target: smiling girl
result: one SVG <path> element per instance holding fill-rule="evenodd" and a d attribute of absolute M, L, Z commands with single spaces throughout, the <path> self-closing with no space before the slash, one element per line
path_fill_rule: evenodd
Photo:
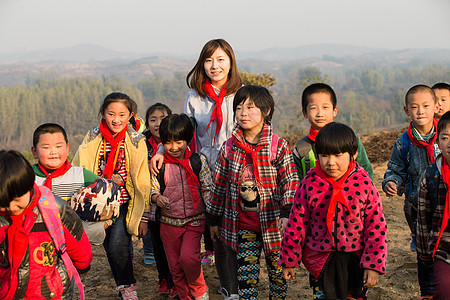
<path fill-rule="evenodd" d="M 150 190 L 150 185 L 146 142 L 144 136 L 136 132 L 128 123 L 132 115 L 132 101 L 130 97 L 121 93 L 110 93 L 104 100 L 99 112 L 102 118 L 100 126 L 89 131 L 79 148 L 75 156 L 72 164 L 84 167 L 94 173 L 112 180 L 121 186 L 120 213 L 111 226 L 106 229 L 106 237 L 103 243 L 117 287 L 122 299 L 137 299 L 137 296 L 130 249 L 131 235 L 144 236 L 147 231 L 147 219 L 143 218 L 144 209 L 149 210 L 148 202 Z"/>

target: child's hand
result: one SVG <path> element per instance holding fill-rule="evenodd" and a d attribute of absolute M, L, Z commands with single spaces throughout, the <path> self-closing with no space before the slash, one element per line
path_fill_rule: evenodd
<path fill-rule="evenodd" d="M 288 220 L 287 218 L 280 218 L 278 222 L 278 227 L 281 232 L 282 237 L 283 236 L 285 232 Z"/>
<path fill-rule="evenodd" d="M 155 178 L 159 172 L 159 170 L 162 166 L 164 158 L 164 155 L 159 152 L 158 152 L 151 158 L 150 162 L 150 166 L 151 176 L 152 174 Z"/>
<path fill-rule="evenodd" d="M 213 241 L 214 242 L 215 242 L 220 239 L 220 233 L 219 226 L 210 226 L 210 230 L 211 238 Z"/>
<path fill-rule="evenodd" d="M 147 234 L 148 230 L 148 223 L 141 221 L 138 228 L 138 237 L 141 238 L 145 236 Z"/>
<path fill-rule="evenodd" d="M 158 195 L 160 196 L 157 196 L 156 201 L 157 199 L 157 205 L 162 208 L 163 208 L 163 209 L 168 207 L 169 205 L 169 199 L 166 197 L 162 195 Z"/>
<path fill-rule="evenodd" d="M 376 271 L 368 269 L 365 269 L 364 272 L 363 279 L 364 287 L 369 288 L 373 287 L 378 284 L 379 278 L 379 273 Z"/>
<path fill-rule="evenodd" d="M 295 269 L 293 268 L 283 267 L 282 270 L 282 272 L 284 279 L 288 280 L 290 279 L 294 279 L 295 277 Z"/>
<path fill-rule="evenodd" d="M 387 197 L 392 197 L 396 195 L 397 195 L 397 188 L 396 184 L 392 181 L 388 181 L 383 189 Z"/>

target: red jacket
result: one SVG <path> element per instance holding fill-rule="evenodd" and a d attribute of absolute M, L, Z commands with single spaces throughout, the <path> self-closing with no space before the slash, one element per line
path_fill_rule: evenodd
<path fill-rule="evenodd" d="M 71 279 L 67 275 L 67 271 L 61 258 L 59 253 L 55 253 L 55 247 L 53 242 L 42 219 L 41 213 L 37 205 L 33 210 L 25 216 L 24 227 L 30 229 L 28 236 L 28 249 L 18 270 L 18 282 L 13 284 L 17 284 L 17 291 L 14 299 L 70 299 L 73 291 Z M 59 208 L 61 218 L 67 251 L 74 265 L 80 273 L 88 272 L 92 258 L 92 253 L 90 244 L 87 236 L 84 231 L 81 221 L 74 211 L 71 209 L 67 202 L 56 196 L 55 198 Z M 8 258 L 8 238 L 6 233 L 11 221 L 10 216 L 0 216 L 0 249 L 4 251 L 4 260 L 0 267 L 0 298 L 3 299 L 10 287 L 10 274 L 11 270 Z"/>

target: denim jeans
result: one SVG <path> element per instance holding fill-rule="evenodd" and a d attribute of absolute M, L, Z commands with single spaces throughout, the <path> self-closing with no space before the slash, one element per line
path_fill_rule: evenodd
<path fill-rule="evenodd" d="M 143 244 L 143 249 L 144 255 L 146 255 L 153 254 L 154 252 L 152 241 L 151 233 L 150 228 L 150 222 L 152 221 L 148 221 L 148 231 L 146 235 L 142 238 Z"/>
<path fill-rule="evenodd" d="M 433 262 L 432 260 L 426 261 L 422 260 L 417 254 L 417 257 L 418 278 L 421 294 L 421 296 L 432 295 L 433 295 L 434 291 L 434 281 Z"/>
<path fill-rule="evenodd" d="M 122 285 L 128 285 L 136 283 L 134 276 L 130 247 L 131 243 L 131 235 L 127 232 L 126 223 L 126 216 L 128 208 L 127 204 L 120 205 L 121 206 L 119 215 L 111 226 L 106 229 L 106 236 L 103 245 L 106 252 L 112 273 L 117 286 Z"/>

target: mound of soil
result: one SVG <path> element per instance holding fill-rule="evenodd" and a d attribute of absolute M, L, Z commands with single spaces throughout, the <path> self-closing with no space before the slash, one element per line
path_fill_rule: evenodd
<path fill-rule="evenodd" d="M 407 128 L 404 128 L 393 131 L 384 131 L 367 135 L 360 138 L 365 148 L 368 157 L 371 163 L 374 164 L 385 162 L 389 160 L 390 158 L 393 146 L 396 140 Z"/>

